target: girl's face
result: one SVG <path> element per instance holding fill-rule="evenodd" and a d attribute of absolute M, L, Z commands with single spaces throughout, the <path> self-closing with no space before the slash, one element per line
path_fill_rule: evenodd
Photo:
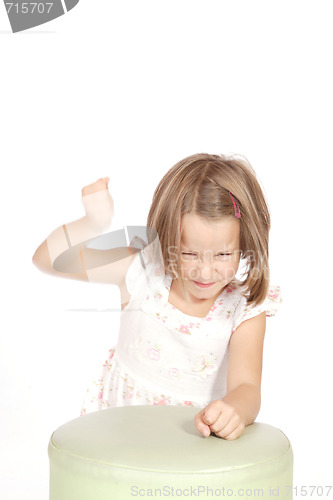
<path fill-rule="evenodd" d="M 195 214 L 186 214 L 182 220 L 182 226 L 180 257 L 180 264 L 182 276 L 184 280 L 185 291 L 189 293 L 192 299 L 210 299 L 218 296 L 223 288 L 232 281 L 238 270 L 240 259 L 239 243 L 240 239 L 240 223 L 238 219 L 230 217 L 211 222 Z"/>

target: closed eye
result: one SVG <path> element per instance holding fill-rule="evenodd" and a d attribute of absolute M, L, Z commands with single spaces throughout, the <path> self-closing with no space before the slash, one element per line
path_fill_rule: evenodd
<path fill-rule="evenodd" d="M 186 260 L 191 260 L 197 258 L 197 254 L 189 252 L 182 252 L 182 255 L 184 259 L 185 261 L 187 256 L 188 257 L 190 258 Z"/>
<path fill-rule="evenodd" d="M 219 257 L 224 257 L 232 255 L 232 253 L 220 253 L 215 256 Z M 198 255 L 197 254 L 190 252 L 182 252 L 182 255 L 194 256 Z"/>

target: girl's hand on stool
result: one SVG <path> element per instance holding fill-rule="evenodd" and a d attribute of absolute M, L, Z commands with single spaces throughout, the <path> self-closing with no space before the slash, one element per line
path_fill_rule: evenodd
<path fill-rule="evenodd" d="M 245 427 L 244 423 L 242 421 L 240 416 L 234 407 L 221 400 L 216 400 L 211 402 L 208 406 L 199 412 L 195 417 L 195 423 L 197 430 L 207 437 L 210 435 L 211 431 L 217 436 L 229 440 L 237 439 L 242 433 Z"/>

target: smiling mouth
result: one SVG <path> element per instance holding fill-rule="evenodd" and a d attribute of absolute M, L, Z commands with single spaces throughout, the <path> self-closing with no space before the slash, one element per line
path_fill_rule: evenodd
<path fill-rule="evenodd" d="M 205 288 L 209 287 L 215 284 L 215 282 L 209 283 L 203 283 L 194 281 L 195 284 L 200 287 Z"/>

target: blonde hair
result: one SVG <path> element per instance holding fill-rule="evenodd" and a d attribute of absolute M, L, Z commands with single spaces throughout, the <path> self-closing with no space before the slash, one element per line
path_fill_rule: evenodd
<path fill-rule="evenodd" d="M 179 256 L 182 217 L 186 214 L 191 213 L 198 215 L 208 220 L 214 220 L 226 217 L 235 217 L 235 208 L 230 194 L 231 192 L 241 212 L 240 225 L 240 242 L 241 258 L 245 259 L 246 267 L 244 274 L 245 280 L 236 282 L 245 288 L 243 293 L 247 300 L 248 305 L 258 305 L 266 298 L 269 285 L 269 265 L 268 260 L 269 254 L 268 245 L 270 225 L 270 215 L 265 198 L 254 171 L 247 159 L 239 155 L 213 155 L 202 153 L 189 156 L 175 164 L 164 176 L 156 188 L 147 220 L 147 226 L 156 230 L 160 241 L 164 267 L 170 271 L 173 277 L 181 277 L 179 258 L 172 264 L 171 250 L 176 248 Z"/>

